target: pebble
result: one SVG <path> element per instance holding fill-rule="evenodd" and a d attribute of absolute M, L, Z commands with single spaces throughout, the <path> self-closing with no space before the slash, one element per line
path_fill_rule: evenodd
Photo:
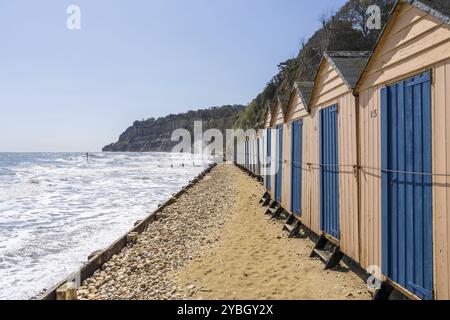
<path fill-rule="evenodd" d="M 139 240 L 132 246 L 125 247 L 120 253 L 115 255 L 98 270 L 94 274 L 90 279 L 86 279 L 78 291 L 78 298 L 92 300 L 107 300 L 136 299 L 140 300 L 155 299 L 185 299 L 196 296 L 196 292 L 209 292 L 208 289 L 199 289 L 195 284 L 190 284 L 185 287 L 179 287 L 177 281 L 177 270 L 191 261 L 200 259 L 205 247 L 210 247 L 219 240 L 218 235 L 218 226 L 223 225 L 233 212 L 228 196 L 233 193 L 233 180 L 236 173 L 235 168 L 229 165 L 220 165 L 210 172 L 210 179 L 204 180 L 197 184 L 175 202 L 161 211 L 157 216 L 157 221 L 149 225 L 147 229 L 139 235 Z"/>

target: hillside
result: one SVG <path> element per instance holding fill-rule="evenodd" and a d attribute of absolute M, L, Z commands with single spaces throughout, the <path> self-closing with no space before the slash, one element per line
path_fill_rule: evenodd
<path fill-rule="evenodd" d="M 203 131 L 212 128 L 217 128 L 223 132 L 228 128 L 232 128 L 238 117 L 245 107 L 241 105 L 226 106 L 209 108 L 204 110 L 190 111 L 176 115 L 172 114 L 167 116 L 156 119 L 152 118 L 141 121 L 135 121 L 125 132 L 121 134 L 118 141 L 104 147 L 102 151 L 123 152 L 169 151 L 179 142 L 172 142 L 170 138 L 172 133 L 175 129 L 187 129 L 193 138 L 193 131 L 194 121 L 203 121 Z"/>
<path fill-rule="evenodd" d="M 283 96 L 289 94 L 295 81 L 313 81 L 317 69 L 324 51 L 371 51 L 376 42 L 381 30 L 369 30 L 367 26 L 368 15 L 366 13 L 369 5 L 378 5 L 381 9 L 382 28 L 386 22 L 396 0 L 349 0 L 344 6 L 333 15 L 324 13 L 320 18 L 322 26 L 309 40 L 300 43 L 300 49 L 297 57 L 278 64 L 279 72 L 267 84 L 263 91 L 253 100 L 235 123 L 235 127 L 242 128 L 252 128 L 261 126 L 265 115 L 265 103 L 272 103 L 278 94 Z"/>
<path fill-rule="evenodd" d="M 381 30 L 369 30 L 366 24 L 369 17 L 366 13 L 369 5 L 378 5 L 381 9 L 382 28 L 386 22 L 396 0 L 350 0 L 334 14 L 323 14 L 320 18 L 322 27 L 314 33 L 310 39 L 301 42 L 299 53 L 295 58 L 282 62 L 278 65 L 279 71 L 267 84 L 265 88 L 246 106 L 228 106 L 218 107 L 159 118 L 137 121 L 120 136 L 119 141 L 104 147 L 103 151 L 169 151 L 176 144 L 170 141 L 170 135 L 174 129 L 183 128 L 193 131 L 194 120 L 204 120 L 204 129 L 217 128 L 223 131 L 228 128 L 256 128 L 262 126 L 266 103 L 272 103 L 278 94 L 283 96 L 288 95 L 295 81 L 313 81 L 314 77 L 324 51 L 371 51 L 376 42 Z"/>

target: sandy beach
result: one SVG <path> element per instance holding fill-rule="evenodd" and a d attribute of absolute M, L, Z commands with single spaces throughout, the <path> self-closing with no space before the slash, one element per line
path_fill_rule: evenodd
<path fill-rule="evenodd" d="M 130 245 L 108 262 L 89 279 L 85 280 L 78 292 L 78 299 L 237 299 L 340 299 L 370 299 L 371 296 L 364 283 L 344 262 L 333 270 L 324 271 L 322 261 L 308 258 L 314 244 L 309 238 L 288 239 L 287 234 L 282 231 L 283 221 L 279 220 L 273 221 L 264 215 L 265 208 L 260 206 L 259 200 L 263 192 L 263 186 L 233 165 L 221 164 L 173 204 L 163 210 L 152 225 L 140 235 L 136 244 Z"/>

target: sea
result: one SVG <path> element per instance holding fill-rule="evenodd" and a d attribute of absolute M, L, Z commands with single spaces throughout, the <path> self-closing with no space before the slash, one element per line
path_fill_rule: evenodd
<path fill-rule="evenodd" d="M 150 214 L 161 203 L 167 200 L 207 167 L 211 160 L 188 154 L 162 153 L 72 153 L 0 153 L 0 299 L 29 299 L 75 272 L 87 259 L 88 255 L 97 250 L 104 249 L 133 227 L 134 223 Z"/>

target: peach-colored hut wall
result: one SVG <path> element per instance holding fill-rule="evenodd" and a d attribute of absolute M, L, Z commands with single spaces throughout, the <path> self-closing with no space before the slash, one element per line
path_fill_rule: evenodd
<path fill-rule="evenodd" d="M 291 162 L 291 126 L 287 123 L 283 123 L 283 145 L 282 149 L 283 157 L 282 180 L 282 205 L 285 210 L 290 211 L 291 209 L 291 169 L 292 171 Z"/>
<path fill-rule="evenodd" d="M 311 217 L 311 224 L 315 227 L 320 225 L 320 153 L 319 149 L 320 143 L 319 126 L 320 110 L 336 104 L 338 108 L 338 159 L 340 167 L 339 178 L 339 203 L 340 225 L 340 243 L 342 251 L 355 260 L 359 262 L 359 231 L 358 194 L 358 181 L 354 169 L 357 164 L 356 107 L 356 98 L 335 69 L 326 59 L 321 65 L 315 85 L 311 107 L 311 124 L 308 129 L 310 135 L 309 140 L 313 141 L 308 152 L 311 160 L 306 162 L 311 163 L 310 176 L 311 203 L 310 207 Z"/>
<path fill-rule="evenodd" d="M 260 129 L 262 130 L 259 130 L 260 146 L 259 150 L 260 154 L 260 166 L 259 175 L 264 178 L 265 172 L 264 168 L 265 162 L 265 149 L 264 144 L 265 146 L 265 140 L 264 129 Z"/>
<path fill-rule="evenodd" d="M 367 269 L 370 266 L 377 266 L 381 271 L 381 175 L 380 171 L 369 168 L 380 168 L 381 164 L 380 145 L 381 141 L 380 120 L 380 88 L 376 87 L 361 92 L 359 98 L 359 119 L 358 123 L 360 132 L 360 163 L 361 169 L 359 174 L 360 184 L 360 231 L 361 239 L 360 262 L 361 266 Z M 377 117 L 374 116 L 375 112 L 379 113 Z"/>
<path fill-rule="evenodd" d="M 320 152 L 319 148 L 320 144 L 319 126 L 320 110 L 335 104 L 338 106 L 338 152 L 340 169 L 339 178 L 340 241 L 342 251 L 356 261 L 359 261 L 359 234 L 358 195 L 358 181 L 354 169 L 357 164 L 356 109 L 356 99 L 351 92 L 348 92 L 334 100 L 329 101 L 322 105 L 312 109 L 311 116 L 305 119 L 304 124 L 304 130 L 308 132 L 308 140 L 311 141 L 304 152 L 308 152 L 306 162 L 312 164 L 307 172 L 308 178 L 308 185 L 305 187 L 310 189 L 310 203 L 303 201 L 309 207 L 312 229 L 317 232 L 320 228 Z"/>
<path fill-rule="evenodd" d="M 266 129 L 261 129 L 259 130 L 260 142 L 260 168 L 259 175 L 264 178 L 265 178 L 265 151 L 265 133 Z"/>
<path fill-rule="evenodd" d="M 357 127 L 356 104 L 356 99 L 350 91 L 348 93 L 338 98 L 337 104 L 338 106 L 338 143 L 340 172 L 339 175 L 339 198 L 340 220 L 341 237 L 340 241 L 342 249 L 346 254 L 359 262 L 359 225 L 358 202 L 358 177 L 356 169 L 358 160 L 357 147 Z"/>
<path fill-rule="evenodd" d="M 278 153 L 277 151 L 278 137 L 278 133 L 276 128 L 281 125 L 283 128 L 283 133 L 282 144 L 283 142 L 282 151 L 282 176 L 281 205 L 285 208 L 287 208 L 288 199 L 285 196 L 286 187 L 289 182 L 286 177 L 286 173 L 288 170 L 284 161 L 286 158 L 286 153 L 284 149 L 284 140 L 286 137 L 286 133 L 284 123 L 284 116 L 281 104 L 277 102 L 274 109 L 274 114 L 272 122 L 272 128 L 273 126 L 272 135 L 272 157 L 273 161 L 272 192 L 272 196 L 275 197 L 276 171 L 279 165 Z"/>
<path fill-rule="evenodd" d="M 380 96 L 381 86 L 377 86 L 360 92 L 360 119 L 359 123 L 361 136 L 361 164 L 363 168 L 360 175 L 361 227 L 361 265 L 366 268 L 372 265 L 381 266 L 382 261 L 381 242 L 381 176 L 379 171 L 364 168 L 381 168 L 380 131 L 380 117 L 373 118 L 371 112 L 380 109 Z M 449 245 L 450 223 L 450 179 L 446 177 L 436 176 L 433 179 L 433 219 L 434 265 L 435 291 L 437 299 L 450 299 L 450 258 Z M 437 173 L 445 173 L 450 172 L 450 121 L 450 93 L 447 88 L 450 81 L 450 59 L 435 65 L 433 69 L 432 102 L 433 171 Z M 417 70 L 417 74 L 425 70 Z"/>
<path fill-rule="evenodd" d="M 269 191 L 273 199 L 275 198 L 275 176 L 277 165 L 276 145 L 277 141 L 277 131 L 275 128 L 271 128 L 271 160 L 270 169 L 271 173 L 270 177 L 271 181 L 271 187 L 270 191 Z"/>
<path fill-rule="evenodd" d="M 284 116 L 282 108 L 280 103 L 277 103 L 275 110 L 278 113 L 275 115 L 274 124 L 275 126 L 282 125 L 284 122 Z"/>
<path fill-rule="evenodd" d="M 317 110 L 311 110 L 311 114 L 303 118 L 303 135 L 302 154 L 303 158 L 302 183 L 302 222 L 316 234 L 321 234 L 320 227 L 320 172 L 316 166 L 308 166 L 307 163 L 314 164 L 319 163 L 318 127 L 317 116 Z"/>
<path fill-rule="evenodd" d="M 256 173 L 256 169 L 254 165 L 257 163 L 256 158 L 256 144 L 255 146 L 256 141 L 256 137 L 252 137 L 250 140 L 250 169 L 255 175 Z"/>
<path fill-rule="evenodd" d="M 268 145 L 267 140 L 268 136 L 267 135 L 267 129 L 270 128 L 272 119 L 270 110 L 267 110 L 267 113 L 264 125 L 263 133 L 264 141 L 263 145 L 264 149 L 263 160 L 264 158 L 264 168 L 263 172 L 264 182 L 264 187 L 266 191 L 270 193 L 273 198 L 273 194 L 272 190 L 269 190 L 265 187 L 267 186 L 266 181 L 268 179 L 272 179 L 272 170 L 269 170 L 268 167 L 270 159 L 268 159 L 267 154 L 268 148 L 267 150 Z M 271 139 L 272 143 L 272 147 L 271 149 L 273 153 L 273 139 Z M 271 186 L 273 186 L 273 182 L 271 182 Z"/>
<path fill-rule="evenodd" d="M 293 98 L 291 103 L 292 105 L 286 118 L 288 118 L 286 120 L 287 122 L 302 118 L 303 117 L 307 115 L 308 115 L 308 113 L 298 94 L 295 94 Z"/>
<path fill-rule="evenodd" d="M 260 139 L 259 132 L 255 138 L 254 144 L 255 164 L 255 173 L 256 175 L 260 175 L 259 167 L 258 163 L 259 155 L 259 143 Z"/>
<path fill-rule="evenodd" d="M 433 173 L 450 173 L 450 94 L 449 90 L 450 78 L 450 26 L 410 5 L 400 5 L 392 24 L 387 28 L 372 61 L 368 67 L 358 90 L 359 96 L 360 162 L 364 169 L 360 171 L 361 239 L 361 265 L 366 268 L 372 265 L 381 266 L 381 180 L 379 171 L 366 168 L 381 168 L 380 142 L 380 116 L 373 118 L 373 111 L 380 113 L 380 91 L 382 87 L 431 69 L 433 73 L 432 100 Z M 433 179 L 433 244 L 435 295 L 436 299 L 450 299 L 450 254 L 449 250 L 450 218 L 450 178 L 435 175 Z"/>
<path fill-rule="evenodd" d="M 258 137 L 256 136 L 253 140 L 253 162 L 254 172 L 257 176 L 259 174 L 258 169 Z"/>
<path fill-rule="evenodd" d="M 254 173 L 257 175 L 259 175 L 258 161 L 259 153 L 258 147 L 259 141 L 259 133 L 257 133 L 254 139 L 254 168 L 255 166 Z"/>
<path fill-rule="evenodd" d="M 263 137 L 263 148 L 262 160 L 263 158 L 262 165 L 262 170 L 261 175 L 263 176 L 264 180 L 264 187 L 267 192 L 270 192 L 270 190 L 267 190 L 266 186 L 266 182 L 270 177 L 269 173 L 267 169 L 268 158 L 267 157 L 267 129 L 263 129 L 262 137 Z"/>
<path fill-rule="evenodd" d="M 237 163 L 240 165 L 242 165 L 242 143 L 240 142 L 238 142 L 237 147 Z"/>
<path fill-rule="evenodd" d="M 433 208 L 434 222 L 433 226 L 434 234 L 435 280 L 436 298 L 441 299 L 450 300 L 450 253 L 449 246 L 450 224 L 450 177 L 435 176 L 433 180 Z M 450 173 L 450 94 L 449 89 L 450 83 L 450 59 L 438 64 L 435 69 L 433 91 L 432 97 L 433 101 L 432 108 L 433 134 L 433 171 L 437 173 Z"/>
<path fill-rule="evenodd" d="M 249 140 L 249 168 L 252 172 L 253 168 L 253 166 L 251 166 L 255 163 L 254 160 L 254 141 L 255 141 L 253 137 L 252 136 Z"/>
<path fill-rule="evenodd" d="M 384 85 L 411 73 L 448 58 L 450 47 L 450 30 L 449 26 L 422 11 L 409 5 L 403 4 L 399 9 L 394 22 L 386 31 L 371 62 L 366 69 L 363 80 L 360 85 L 359 91 L 380 85 Z"/>
<path fill-rule="evenodd" d="M 302 149 L 304 160 L 308 157 L 308 145 L 310 142 L 308 136 L 308 123 L 310 123 L 308 112 L 306 110 L 299 95 L 295 93 L 290 102 L 288 115 L 286 117 L 285 127 L 284 131 L 286 132 L 283 149 L 286 151 L 285 159 L 287 162 L 287 167 L 289 171 L 285 173 L 290 176 L 286 178 L 289 184 L 282 186 L 284 187 L 287 206 L 284 206 L 285 210 L 291 212 L 292 192 L 292 165 L 291 161 L 292 153 L 292 122 L 299 119 L 303 119 L 303 134 Z M 302 207 L 301 209 L 302 213 L 301 220 L 304 225 L 311 229 L 315 229 L 314 232 L 319 232 L 319 226 L 311 227 L 310 210 L 310 192 L 308 188 L 311 184 L 308 182 L 310 178 L 308 168 L 302 170 L 302 194 L 300 195 L 302 198 Z"/>
<path fill-rule="evenodd" d="M 240 162 L 239 160 L 240 165 L 244 166 L 245 164 L 245 143 L 244 141 L 240 143 Z"/>

